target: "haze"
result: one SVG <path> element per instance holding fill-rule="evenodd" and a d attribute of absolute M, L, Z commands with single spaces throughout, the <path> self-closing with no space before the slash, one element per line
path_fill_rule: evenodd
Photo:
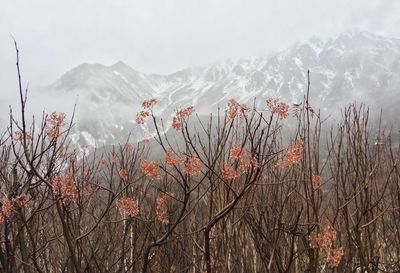
<path fill-rule="evenodd" d="M 170 73 L 186 67 L 210 63 L 227 58 L 237 58 L 255 55 L 265 55 L 271 52 L 281 50 L 290 44 L 314 35 L 328 37 L 349 29 L 360 29 L 392 37 L 400 37 L 400 1 L 331 0 L 275 1 L 204 0 L 198 1 L 179 0 L 169 1 L 135 1 L 119 0 L 109 1 L 87 0 L 76 1 L 52 0 L 28 1 L 17 0 L 13 1 L 0 0 L 0 100 L 13 96 L 17 90 L 15 67 L 15 55 L 11 34 L 17 39 L 21 52 L 21 59 L 24 82 L 33 85 L 48 85 L 66 71 L 83 62 L 111 64 L 121 60 L 138 70 L 149 73 Z"/>

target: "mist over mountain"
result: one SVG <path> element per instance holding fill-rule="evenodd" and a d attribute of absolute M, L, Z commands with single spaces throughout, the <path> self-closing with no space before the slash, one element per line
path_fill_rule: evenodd
<path fill-rule="evenodd" d="M 98 64 L 82 64 L 67 72 L 51 85 L 34 91 L 31 103 L 45 107 L 47 111 L 63 111 L 70 113 L 77 102 L 75 125 L 72 135 L 73 142 L 91 146 L 107 145 L 125 141 L 130 133 L 132 141 L 150 136 L 153 130 L 145 125 L 139 125 L 134 122 L 135 115 L 140 109 L 142 101 L 149 98 L 156 98 L 159 102 L 155 107 L 155 114 L 163 119 L 168 130 L 173 113 L 177 108 L 194 105 L 198 115 L 205 115 L 217 111 L 218 107 L 224 108 L 230 98 L 251 105 L 256 97 L 257 107 L 265 108 L 265 99 L 270 98 L 277 98 L 289 104 L 301 102 L 307 88 L 307 70 L 310 70 L 311 86 L 310 92 L 312 105 L 316 109 L 320 108 L 324 116 L 338 115 L 341 108 L 354 101 L 367 103 L 377 114 L 382 107 L 386 117 L 394 117 L 399 113 L 398 106 L 400 102 L 400 40 L 379 36 L 366 32 L 348 32 L 324 41 L 315 36 L 306 41 L 297 43 L 281 52 L 268 56 L 218 62 L 209 66 L 189 68 L 167 75 L 146 74 L 138 71 L 121 61 L 109 66 Z"/>

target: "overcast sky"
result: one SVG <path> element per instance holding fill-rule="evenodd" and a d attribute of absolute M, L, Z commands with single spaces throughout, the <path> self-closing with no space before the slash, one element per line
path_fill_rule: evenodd
<path fill-rule="evenodd" d="M 186 67 L 210 63 L 223 59 L 267 54 L 272 51 L 280 50 L 297 41 L 316 35 L 324 38 L 336 35 L 340 32 L 356 28 L 392 37 L 400 37 L 400 0 L 158 0 L 0 0 L 0 100 L 16 93 L 15 54 L 11 34 L 17 39 L 21 52 L 22 69 L 24 81 L 32 85 L 48 85 L 57 79 L 61 74 L 83 62 L 111 64 L 121 60 L 140 71 L 154 73 L 170 73 Z"/>

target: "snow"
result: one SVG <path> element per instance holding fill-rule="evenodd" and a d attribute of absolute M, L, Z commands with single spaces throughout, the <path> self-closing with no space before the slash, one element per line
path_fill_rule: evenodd
<path fill-rule="evenodd" d="M 226 60 L 207 66 L 190 68 L 168 75 L 150 75 L 128 70 L 126 64 L 123 70 L 116 66 L 111 67 L 101 66 L 101 69 L 91 69 L 89 64 L 81 67 L 81 73 L 66 73 L 67 77 L 63 77 L 50 87 L 56 92 L 72 94 L 72 90 L 80 90 L 81 94 L 79 104 L 90 111 L 83 111 L 83 119 L 90 119 L 92 124 L 101 125 L 100 133 L 84 127 L 70 135 L 74 144 L 84 140 L 92 147 L 113 139 L 117 141 L 121 139 L 116 132 L 137 130 L 136 137 L 143 134 L 150 135 L 154 133 L 146 124 L 139 126 L 131 122 L 139 109 L 143 98 L 154 97 L 160 102 L 153 109 L 159 117 L 168 117 L 175 109 L 193 104 L 195 108 L 215 111 L 217 105 L 224 108 L 228 99 L 233 98 L 241 102 L 252 101 L 254 97 L 271 98 L 281 98 L 285 101 L 297 100 L 302 97 L 307 86 L 306 71 L 310 68 L 312 81 L 311 85 L 317 102 L 322 103 L 335 95 L 344 82 L 355 89 L 362 83 L 374 81 L 373 87 L 387 88 L 384 83 L 400 77 L 400 71 L 393 69 L 393 60 L 400 59 L 400 40 L 390 39 L 364 34 L 360 35 L 348 34 L 324 41 L 316 39 L 297 44 L 278 53 L 267 56 L 258 56 L 236 60 Z M 301 56 L 298 49 L 306 44 L 319 56 Z M 134 102 L 131 107 L 122 114 L 120 105 L 109 107 L 109 103 L 123 100 L 129 108 L 129 102 Z M 354 43 L 367 40 L 360 51 L 354 49 Z M 104 96 L 94 107 L 91 96 Z M 89 72 L 91 77 L 81 77 Z M 98 140 L 92 135 L 102 135 Z M 126 120 L 123 126 L 118 120 Z M 374 73 L 380 77 L 371 77 Z M 77 115 L 78 124 L 81 117 Z M 259 104 L 264 100 L 258 100 Z"/>
<path fill-rule="evenodd" d="M 351 74 L 352 73 L 346 72 L 344 73 L 344 77 L 346 81 L 350 86 L 352 88 L 354 87 L 353 80 L 353 78 Z"/>
<path fill-rule="evenodd" d="M 96 141 L 94 137 L 88 132 L 84 131 L 81 132 L 81 133 L 84 138 L 88 144 L 88 145 L 92 147 L 96 147 Z"/>
<path fill-rule="evenodd" d="M 297 66 L 301 69 L 303 69 L 303 63 L 298 57 L 294 57 L 293 60 Z"/>
<path fill-rule="evenodd" d="M 129 82 L 126 77 L 119 72 L 115 70 L 112 72 L 119 77 L 125 82 L 128 84 L 133 84 Z"/>

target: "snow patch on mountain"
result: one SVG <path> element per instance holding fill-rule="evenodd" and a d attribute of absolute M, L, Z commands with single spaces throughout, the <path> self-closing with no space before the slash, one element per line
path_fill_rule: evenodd
<path fill-rule="evenodd" d="M 176 109 L 194 104 L 197 114 L 208 115 L 219 107 L 223 109 L 231 97 L 243 103 L 252 104 L 255 97 L 259 107 L 265 108 L 265 100 L 270 97 L 280 99 L 288 103 L 299 103 L 307 90 L 307 69 L 311 72 L 311 100 L 314 107 L 323 109 L 328 114 L 356 99 L 382 107 L 388 105 L 394 106 L 400 96 L 394 95 L 400 89 L 400 40 L 383 37 L 365 32 L 347 32 L 323 41 L 317 37 L 313 37 L 306 41 L 297 43 L 281 52 L 267 56 L 252 57 L 244 59 L 222 61 L 209 66 L 188 68 L 168 75 L 146 74 L 138 72 L 122 62 L 109 66 L 98 64 L 83 64 L 69 71 L 53 84 L 39 91 L 45 97 L 63 98 L 79 96 L 76 121 L 72 138 L 74 142 L 94 146 L 126 141 L 126 135 L 131 134 L 133 140 L 153 135 L 154 129 L 146 125 L 138 125 L 133 122 L 136 112 L 140 111 L 142 101 L 149 98 L 156 98 L 159 102 L 154 109 L 156 115 L 162 117 L 166 127 L 170 127 L 170 119 Z M 67 99 L 64 104 L 69 104 Z"/>

